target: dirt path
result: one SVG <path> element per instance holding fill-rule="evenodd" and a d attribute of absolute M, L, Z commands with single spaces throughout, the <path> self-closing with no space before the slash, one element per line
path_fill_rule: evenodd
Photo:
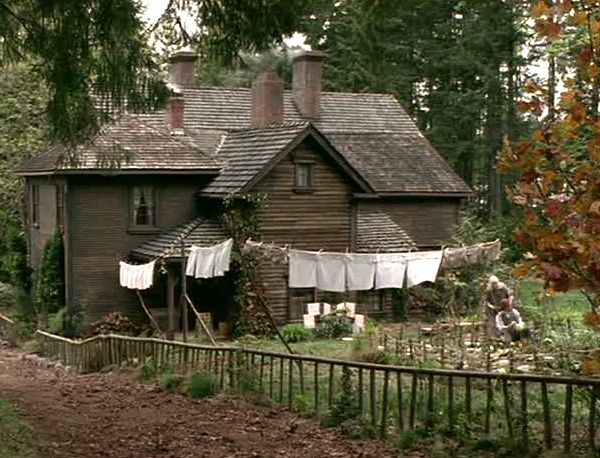
<path fill-rule="evenodd" d="M 396 455 L 380 441 L 359 442 L 345 439 L 335 430 L 319 428 L 316 423 L 279 408 L 262 408 L 241 401 L 228 399 L 192 400 L 182 395 L 165 393 L 157 388 L 137 382 L 130 374 L 122 373 L 82 375 L 66 374 L 53 368 L 43 368 L 13 351 L 0 350 L 0 394 L 12 401 L 32 428 L 38 444 L 40 458 L 86 458 L 105 457 L 134 458 L 239 457 L 388 457 Z"/>

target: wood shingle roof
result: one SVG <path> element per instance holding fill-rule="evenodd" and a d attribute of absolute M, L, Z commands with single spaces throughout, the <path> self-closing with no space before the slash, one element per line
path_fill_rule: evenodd
<path fill-rule="evenodd" d="M 391 217 L 382 211 L 378 210 L 368 210 L 360 209 L 357 214 L 357 228 L 356 251 L 363 253 L 392 252 L 404 252 L 416 248 L 416 244 L 406 232 L 397 224 L 393 221 Z"/>

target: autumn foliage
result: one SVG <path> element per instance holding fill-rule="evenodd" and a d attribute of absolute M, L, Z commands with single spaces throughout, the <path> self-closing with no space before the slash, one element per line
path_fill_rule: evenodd
<path fill-rule="evenodd" d="M 528 84 L 520 109 L 534 121 L 539 122 L 539 127 L 529 139 L 507 146 L 499 162 L 499 170 L 517 176 L 516 184 L 508 189 L 509 199 L 523 210 L 523 223 L 516 233 L 516 239 L 529 253 L 528 259 L 516 270 L 519 275 L 538 274 L 545 279 L 547 292 L 561 292 L 576 288 L 585 292 L 595 311 L 600 302 L 600 121 L 598 114 L 600 79 L 600 2 L 585 0 L 577 1 L 545 1 L 532 5 L 531 16 L 535 22 L 535 30 L 549 54 L 561 59 L 561 78 L 544 85 L 534 83 Z"/>

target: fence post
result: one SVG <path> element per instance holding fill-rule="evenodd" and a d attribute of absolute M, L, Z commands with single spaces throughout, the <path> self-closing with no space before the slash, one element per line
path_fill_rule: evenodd
<path fill-rule="evenodd" d="M 504 400 L 504 406 L 506 423 L 507 427 L 508 437 L 513 437 L 513 427 L 512 423 L 511 412 L 510 397 L 508 387 L 508 382 L 506 379 L 502 379 L 502 389 Z"/>
<path fill-rule="evenodd" d="M 315 411 L 318 415 L 319 411 L 319 363 L 315 361 L 314 366 L 314 397 Z"/>
<path fill-rule="evenodd" d="M 549 402 L 546 382 L 541 382 L 541 393 L 543 409 L 544 429 L 545 445 L 547 449 L 552 449 L 552 427 Z"/>
<path fill-rule="evenodd" d="M 385 437 L 387 429 L 388 400 L 388 393 L 389 375 L 389 371 L 385 370 L 384 373 L 384 380 L 382 398 L 382 404 L 381 427 L 381 437 Z"/>
<path fill-rule="evenodd" d="M 595 424 L 596 404 L 596 394 L 595 389 L 593 386 L 591 389 L 589 416 L 589 420 L 588 435 L 590 448 L 595 451 L 595 442 L 596 428 Z"/>
<path fill-rule="evenodd" d="M 370 411 L 371 419 L 373 427 L 377 426 L 376 425 L 376 375 L 375 370 L 371 369 L 370 372 L 370 393 L 369 397 L 370 403 Z"/>
<path fill-rule="evenodd" d="M 397 372 L 397 389 L 398 411 L 398 428 L 401 433 L 404 429 L 403 406 L 402 380 L 401 372 Z"/>
<path fill-rule="evenodd" d="M 569 452 L 571 448 L 571 432 L 572 410 L 573 386 L 569 383 L 566 387 L 565 409 L 564 426 L 564 451 Z"/>
<path fill-rule="evenodd" d="M 415 422 L 415 417 L 417 397 L 417 376 L 414 372 L 412 376 L 411 389 L 411 399 L 409 415 L 409 426 L 411 430 L 414 430 Z"/>
<path fill-rule="evenodd" d="M 454 406 L 453 397 L 453 377 L 449 375 L 448 380 L 448 421 L 449 431 L 452 432 L 454 428 L 454 411 L 453 404 Z"/>
<path fill-rule="evenodd" d="M 528 447 L 528 426 L 527 403 L 527 386 L 526 381 L 521 381 L 521 422 L 522 440 L 523 446 Z"/>

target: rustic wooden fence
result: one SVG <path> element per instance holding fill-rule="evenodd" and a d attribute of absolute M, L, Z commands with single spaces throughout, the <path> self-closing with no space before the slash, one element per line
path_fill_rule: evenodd
<path fill-rule="evenodd" d="M 10 344 L 15 344 L 18 336 L 17 326 L 15 322 L 7 316 L 0 314 L 0 340 L 6 341 Z"/>
<path fill-rule="evenodd" d="M 355 404 L 366 424 L 383 436 L 418 429 L 434 429 L 452 434 L 465 434 L 471 437 L 504 437 L 530 447 L 561 448 L 568 452 L 574 449 L 596 451 L 597 433 L 597 399 L 600 392 L 600 380 L 596 379 L 517 374 L 503 374 L 474 371 L 434 369 L 381 365 L 303 355 L 286 354 L 226 346 L 217 347 L 145 338 L 103 335 L 80 341 L 74 341 L 38 331 L 37 335 L 42 352 L 82 371 L 93 371 L 109 365 L 144 364 L 151 360 L 156 367 L 182 371 L 201 370 L 214 375 L 222 390 L 247 390 L 280 403 L 299 406 L 317 413 L 326 413 L 337 400 L 342 388 L 341 381 L 343 372 L 353 381 Z"/>

